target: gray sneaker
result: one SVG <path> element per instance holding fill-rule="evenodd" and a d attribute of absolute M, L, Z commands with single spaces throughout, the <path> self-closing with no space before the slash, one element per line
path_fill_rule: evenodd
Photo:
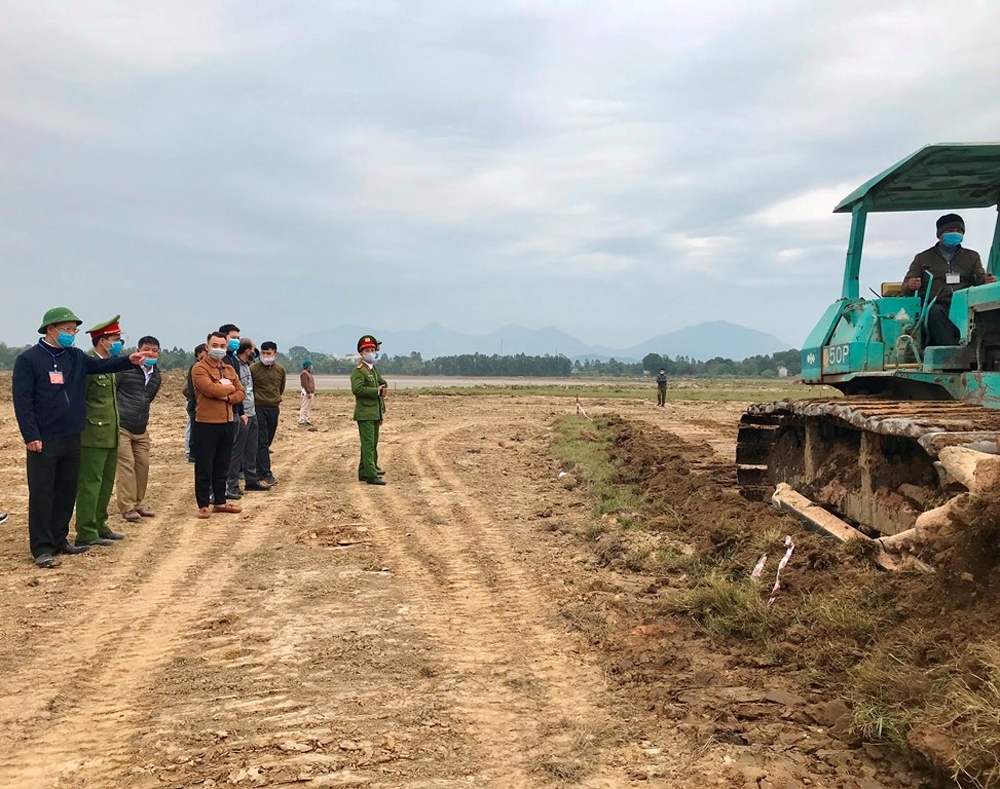
<path fill-rule="evenodd" d="M 34 558 L 34 562 L 37 567 L 48 569 L 56 566 L 56 561 L 54 556 L 48 553 L 43 553 Z"/>

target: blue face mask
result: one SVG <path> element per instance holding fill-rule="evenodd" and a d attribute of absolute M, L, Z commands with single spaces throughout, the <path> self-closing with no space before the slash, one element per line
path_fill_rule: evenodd
<path fill-rule="evenodd" d="M 57 342 L 62 348 L 68 348 L 74 345 L 75 341 L 75 335 L 64 332 L 59 332 Z"/>
<path fill-rule="evenodd" d="M 146 358 L 143 362 L 144 366 L 149 367 L 153 367 L 157 364 L 158 360 L 157 358 Z"/>
<path fill-rule="evenodd" d="M 123 347 L 123 341 L 117 340 L 112 342 L 112 343 L 108 350 L 110 356 L 115 357 L 121 354 Z"/>
<path fill-rule="evenodd" d="M 947 232 L 942 235 L 941 240 L 944 245 L 950 247 L 956 247 L 962 243 L 964 237 L 964 233 L 954 232 Z"/>
<path fill-rule="evenodd" d="M 228 344 L 227 346 L 229 351 L 234 353 L 238 351 L 240 343 L 240 340 L 237 338 L 233 338 L 228 340 Z"/>

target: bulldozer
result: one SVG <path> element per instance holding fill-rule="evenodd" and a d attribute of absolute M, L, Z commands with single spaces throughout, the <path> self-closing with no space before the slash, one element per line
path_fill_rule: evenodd
<path fill-rule="evenodd" d="M 944 470 L 937 456 L 946 447 L 961 446 L 996 453 L 1000 421 L 1000 282 L 964 287 L 953 292 L 949 315 L 961 338 L 956 345 L 928 345 L 926 326 L 932 301 L 928 296 L 904 295 L 901 282 L 886 282 L 872 298 L 861 297 L 859 280 L 867 217 L 871 212 L 948 211 L 994 207 L 999 211 L 985 269 L 994 275 L 1000 263 L 1000 143 L 938 144 L 925 146 L 857 188 L 835 207 L 834 213 L 850 213 L 852 218 L 840 298 L 827 309 L 805 341 L 802 350 L 802 382 L 836 388 L 841 395 L 751 405 L 742 416 L 737 439 L 737 480 L 744 497 L 766 501 L 781 483 L 863 533 L 875 537 L 898 534 L 912 528 L 920 515 L 963 492 L 963 487 Z"/>

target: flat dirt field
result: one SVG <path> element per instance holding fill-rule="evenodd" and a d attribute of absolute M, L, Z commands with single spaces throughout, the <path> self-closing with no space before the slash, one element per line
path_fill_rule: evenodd
<path fill-rule="evenodd" d="M 233 786 L 240 787 L 743 787 L 890 787 L 920 785 L 905 769 L 833 738 L 808 689 L 791 685 L 774 669 L 747 670 L 684 623 L 650 625 L 641 612 L 657 597 L 657 583 L 598 563 L 584 535 L 596 515 L 582 487 L 566 489 L 549 449 L 552 421 L 574 409 L 571 397 L 404 395 L 391 399 L 379 450 L 387 487 L 356 482 L 357 434 L 347 396 L 319 396 L 312 431 L 296 427 L 297 404 L 286 404 L 274 448 L 275 490 L 244 495 L 242 514 L 195 518 L 192 468 L 182 456 L 183 400 L 169 385 L 153 408 L 152 518 L 131 526 L 115 516 L 112 527 L 128 533 L 123 543 L 66 558 L 52 571 L 35 570 L 28 555 L 23 447 L 6 393 L 0 414 L 0 466 L 5 484 L 0 509 L 11 512 L 0 542 L 0 785 L 3 789 Z M 666 429 L 728 463 L 732 458 L 740 403 L 672 403 L 660 410 L 649 401 L 588 402 L 592 414 L 613 412 Z M 726 727 L 738 717 L 740 734 Z"/>

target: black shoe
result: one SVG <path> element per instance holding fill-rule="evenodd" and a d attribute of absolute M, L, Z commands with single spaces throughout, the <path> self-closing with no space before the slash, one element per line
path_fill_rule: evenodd
<path fill-rule="evenodd" d="M 110 531 L 100 534 L 100 538 L 105 540 L 116 541 L 125 539 L 126 535 L 121 533 Z"/>
<path fill-rule="evenodd" d="M 242 498 L 242 492 L 238 489 L 234 490 L 226 490 L 226 499 L 233 500 L 238 500 Z"/>
<path fill-rule="evenodd" d="M 76 545 L 72 545 L 67 543 L 57 550 L 57 553 L 69 555 L 73 555 L 83 553 L 89 549 L 89 544 L 83 544 L 78 541 Z"/>
<path fill-rule="evenodd" d="M 251 482 L 245 484 L 244 491 L 266 491 L 270 489 L 270 486 L 262 484 L 259 482 Z"/>
<path fill-rule="evenodd" d="M 384 476 L 385 472 L 382 468 L 378 467 L 376 467 L 376 473 L 379 477 Z"/>
<path fill-rule="evenodd" d="M 272 474 L 263 478 L 263 481 L 267 483 L 270 487 L 278 484 L 277 480 Z"/>
<path fill-rule="evenodd" d="M 37 567 L 47 569 L 56 566 L 56 561 L 53 555 L 48 553 L 43 553 L 34 558 L 34 562 Z"/>
<path fill-rule="evenodd" d="M 5 523 L 8 519 L 8 513 L 4 512 L 0 514 L 0 524 L 1 524 Z"/>
<path fill-rule="evenodd" d="M 80 553 L 92 546 L 109 546 L 113 544 L 113 540 L 100 537 L 90 540 L 82 541 L 78 539 L 76 541 L 72 551 L 68 546 L 63 548 L 63 553 Z"/>
<path fill-rule="evenodd" d="M 370 485 L 384 485 L 388 484 L 384 480 L 379 477 L 368 479 L 364 481 Z"/>

